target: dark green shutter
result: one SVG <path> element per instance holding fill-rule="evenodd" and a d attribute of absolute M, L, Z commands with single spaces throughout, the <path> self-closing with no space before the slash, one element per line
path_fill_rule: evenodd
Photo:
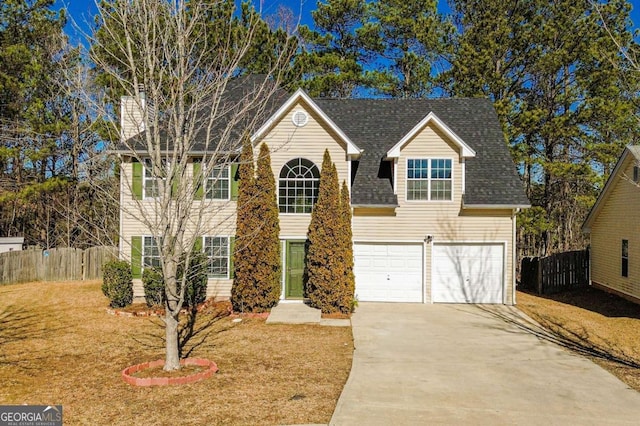
<path fill-rule="evenodd" d="M 172 198 L 177 198 L 178 196 L 179 188 L 180 178 L 176 176 L 174 176 L 171 181 L 171 194 Z"/>
<path fill-rule="evenodd" d="M 204 180 L 202 176 L 200 176 L 201 172 L 201 164 L 199 161 L 193 163 L 193 182 L 195 189 L 195 193 L 194 195 L 196 200 L 201 200 L 203 197 L 204 184 Z"/>
<path fill-rule="evenodd" d="M 141 278 L 142 272 L 142 236 L 132 236 L 131 239 L 131 264 L 132 278 Z"/>
<path fill-rule="evenodd" d="M 195 253 L 199 253 L 202 252 L 203 246 L 203 238 L 201 237 L 197 237 L 194 242 L 194 244 L 193 249 Z"/>
<path fill-rule="evenodd" d="M 231 166 L 231 199 L 233 200 L 237 200 L 238 196 L 238 178 L 239 180 L 238 171 L 238 164 L 234 162 Z"/>
<path fill-rule="evenodd" d="M 232 280 L 234 278 L 235 274 L 233 258 L 234 257 L 235 237 L 228 237 L 230 238 L 230 242 L 229 247 L 230 247 L 229 260 L 229 276 Z"/>
<path fill-rule="evenodd" d="M 142 178 L 143 170 L 143 164 L 133 159 L 132 167 L 133 171 L 132 188 L 132 195 L 134 199 L 142 200 L 143 191 L 143 176 Z"/>

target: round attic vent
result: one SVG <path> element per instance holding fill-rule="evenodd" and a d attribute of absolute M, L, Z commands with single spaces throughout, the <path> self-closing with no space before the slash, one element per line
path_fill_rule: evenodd
<path fill-rule="evenodd" d="M 308 116 L 306 112 L 299 110 L 293 113 L 292 117 L 292 121 L 295 126 L 300 127 L 301 127 L 307 124 L 308 120 Z"/>

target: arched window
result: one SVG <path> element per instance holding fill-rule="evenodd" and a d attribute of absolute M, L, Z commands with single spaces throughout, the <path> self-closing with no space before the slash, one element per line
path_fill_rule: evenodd
<path fill-rule="evenodd" d="M 319 170 L 313 162 L 303 158 L 296 158 L 286 163 L 282 168 L 279 177 L 279 211 L 283 213 L 311 213 L 312 208 L 316 201 L 318 196 L 319 178 Z"/>

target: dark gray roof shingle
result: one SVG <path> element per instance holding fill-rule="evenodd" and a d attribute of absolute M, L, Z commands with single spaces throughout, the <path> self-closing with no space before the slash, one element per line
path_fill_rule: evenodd
<path fill-rule="evenodd" d="M 475 157 L 466 159 L 466 191 L 464 201 L 465 205 L 529 205 L 502 132 L 498 118 L 490 101 L 485 99 L 313 99 L 317 104 L 347 135 L 358 147 L 364 150 L 354 177 L 352 189 L 352 203 L 356 205 L 397 205 L 397 197 L 393 192 L 390 170 L 383 160 L 387 152 L 424 118 L 432 112 L 477 153 Z"/>

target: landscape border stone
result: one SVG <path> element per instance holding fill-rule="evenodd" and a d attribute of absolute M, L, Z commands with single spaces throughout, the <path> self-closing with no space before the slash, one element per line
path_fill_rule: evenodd
<path fill-rule="evenodd" d="M 147 362 L 127 367 L 122 372 L 122 377 L 125 382 L 131 385 L 140 387 L 149 386 L 181 385 L 191 383 L 209 378 L 218 371 L 217 363 L 209 360 L 200 358 L 188 358 L 180 360 L 180 364 L 184 366 L 196 366 L 205 367 L 205 370 L 199 372 L 188 376 L 172 377 L 161 377 L 141 378 L 135 377 L 132 375 L 145 369 L 159 367 L 164 365 L 164 360 L 160 359 L 155 361 Z"/>

